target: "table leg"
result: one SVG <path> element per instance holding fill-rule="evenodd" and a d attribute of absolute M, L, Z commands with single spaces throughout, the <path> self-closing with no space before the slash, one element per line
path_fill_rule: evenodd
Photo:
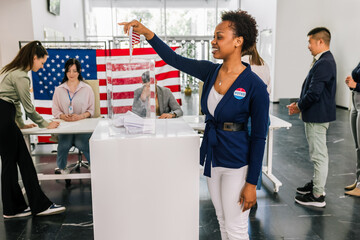
<path fill-rule="evenodd" d="M 272 173 L 272 166 L 273 148 L 273 130 L 275 129 L 269 129 L 268 137 L 267 152 L 267 163 L 265 167 L 264 165 L 262 172 L 263 170 L 264 175 L 269 178 L 269 180 L 273 182 L 274 186 L 274 191 L 277 192 L 279 191 L 279 187 L 283 185 L 282 184 Z"/>

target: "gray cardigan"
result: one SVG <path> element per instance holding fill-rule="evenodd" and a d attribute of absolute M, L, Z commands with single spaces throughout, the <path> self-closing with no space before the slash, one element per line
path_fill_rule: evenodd
<path fill-rule="evenodd" d="M 171 92 L 168 88 L 159 86 L 156 86 L 157 90 L 157 94 L 159 106 L 160 114 L 161 115 L 164 113 L 175 113 L 177 117 L 183 116 L 183 112 L 180 106 Z M 134 91 L 134 100 L 132 108 L 132 111 L 138 115 L 142 117 L 146 117 L 146 104 L 140 98 L 142 92 L 144 88 L 144 86 L 140 88 L 139 88 Z"/>

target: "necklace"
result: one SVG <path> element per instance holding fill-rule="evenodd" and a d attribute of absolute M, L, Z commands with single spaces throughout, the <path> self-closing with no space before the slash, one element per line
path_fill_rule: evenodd
<path fill-rule="evenodd" d="M 222 83 L 220 78 L 219 81 L 218 85 L 221 86 L 221 82 Z"/>

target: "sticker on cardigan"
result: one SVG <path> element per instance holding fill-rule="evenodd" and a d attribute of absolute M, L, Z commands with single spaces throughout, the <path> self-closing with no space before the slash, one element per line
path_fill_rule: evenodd
<path fill-rule="evenodd" d="M 239 100 L 243 99 L 246 95 L 246 93 L 245 89 L 241 88 L 237 88 L 234 92 L 234 97 Z"/>

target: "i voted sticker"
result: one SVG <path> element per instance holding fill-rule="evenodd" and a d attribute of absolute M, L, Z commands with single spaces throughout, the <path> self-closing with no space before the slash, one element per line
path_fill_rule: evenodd
<path fill-rule="evenodd" d="M 241 88 L 237 88 L 234 92 L 234 97 L 239 100 L 243 99 L 246 95 L 246 93 L 245 89 Z"/>

